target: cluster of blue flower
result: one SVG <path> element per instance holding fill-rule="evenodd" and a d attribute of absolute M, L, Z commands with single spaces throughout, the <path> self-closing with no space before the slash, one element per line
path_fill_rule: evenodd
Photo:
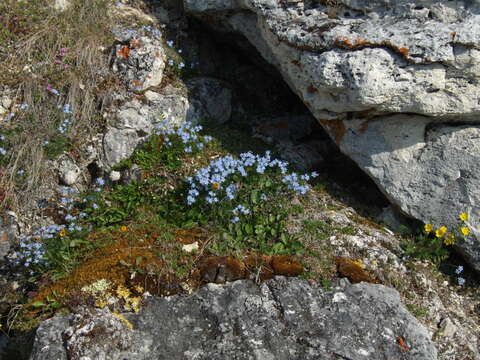
<path fill-rule="evenodd" d="M 149 33 L 155 37 L 157 38 L 161 38 L 161 34 L 162 35 L 160 30 L 151 26 L 147 26 L 143 25 L 144 26 L 141 26 L 139 30 L 145 32 L 145 33 Z"/>
<path fill-rule="evenodd" d="M 65 134 L 65 132 L 66 132 L 71 120 L 69 118 L 65 118 L 58 128 L 58 130 L 61 134 Z M 67 115 L 72 115 L 73 113 L 72 109 L 70 104 L 65 104 L 63 107 L 63 113 Z M 61 108 L 60 104 L 59 107 L 60 108 Z"/>
<path fill-rule="evenodd" d="M 212 140 L 212 138 L 208 136 L 203 137 L 203 141 L 199 133 L 202 129 L 202 125 L 196 125 L 190 122 L 186 122 L 179 127 L 175 128 L 172 127 L 167 120 L 165 120 L 155 125 L 156 129 L 155 134 L 159 136 L 164 136 L 164 144 L 171 147 L 172 143 L 171 137 L 176 135 L 180 138 L 182 142 L 186 153 L 192 153 L 195 148 L 201 150 L 204 148 L 205 144 Z"/>
<path fill-rule="evenodd" d="M 35 231 L 32 235 L 19 237 L 19 250 L 11 259 L 12 263 L 16 265 L 24 264 L 27 268 L 39 264 L 45 266 L 49 266 L 45 256 L 46 253 L 44 240 L 48 240 L 58 236 L 64 236 L 68 233 L 79 232 L 84 229 L 78 222 L 87 216 L 86 212 L 81 212 L 75 215 L 71 214 L 75 204 L 79 197 L 79 191 L 75 189 L 67 187 L 59 187 L 60 196 L 59 201 L 61 206 L 67 213 L 64 217 L 66 224 L 54 224 L 42 227 Z M 97 185 L 103 186 L 106 182 L 102 179 L 97 179 Z M 33 269 L 29 272 L 34 275 Z"/>
<path fill-rule="evenodd" d="M 458 277 L 457 280 L 459 286 L 463 286 L 466 282 L 466 280 L 462 277 Z M 456 274 L 459 275 L 463 272 L 464 269 L 463 266 L 459 265 L 455 271 Z"/>
<path fill-rule="evenodd" d="M 2 147 L 0 147 L 0 155 L 6 155 L 6 150 Z M 5 140 L 5 136 L 1 135 L 0 136 L 0 141 L 4 141 Z"/>
<path fill-rule="evenodd" d="M 314 172 L 300 176 L 295 173 L 287 173 L 288 169 L 288 163 L 280 160 L 271 158 L 271 154 L 268 150 L 263 156 L 255 155 L 250 152 L 240 154 L 240 158 L 237 159 L 229 155 L 212 161 L 207 167 L 198 169 L 194 176 L 186 179 L 190 186 L 186 200 L 188 205 L 192 205 L 198 200 L 199 196 L 204 198 L 206 202 L 210 204 L 217 203 L 224 198 L 231 201 L 236 198 L 237 186 L 233 181 L 233 175 L 239 175 L 245 178 L 252 174 L 263 175 L 269 169 L 280 172 L 283 176 L 282 182 L 286 184 L 288 188 L 301 195 L 306 194 L 310 188 L 306 181 L 319 175 Z M 239 205 L 231 211 L 236 216 L 231 220 L 234 224 L 240 220 L 238 215 L 246 215 L 250 214 L 250 210 L 241 205 Z M 260 199 L 264 201 L 268 199 L 266 194 L 261 194 Z"/>

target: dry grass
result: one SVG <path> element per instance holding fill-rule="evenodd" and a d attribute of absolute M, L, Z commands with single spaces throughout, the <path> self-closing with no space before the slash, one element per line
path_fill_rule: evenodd
<path fill-rule="evenodd" d="M 0 185 L 5 193 L 4 206 L 15 210 L 22 209 L 31 197 L 31 192 L 42 185 L 46 171 L 45 160 L 49 155 L 42 143 L 58 136 L 66 138 L 58 144 L 66 149 L 52 149 L 60 151 L 70 149 L 66 144 L 78 147 L 93 134 L 99 131 L 103 125 L 101 115 L 105 102 L 111 92 L 99 87 L 108 76 L 109 64 L 109 48 L 113 43 L 110 26 L 115 23 L 110 10 L 111 0 L 72 0 L 72 6 L 62 13 L 57 13 L 50 8 L 46 0 L 34 0 L 30 1 L 6 0 L 0 7 L 0 47 L 2 51 L 0 66 L 0 84 L 6 85 L 14 94 L 14 104 L 11 110 L 16 116 L 9 121 L 2 121 L 0 132 L 7 138 L 5 146 L 7 153 L 2 162 L 4 176 L 0 179 Z M 71 124 L 65 134 L 59 134 L 57 129 L 60 123 L 65 117 L 61 108 L 65 104 L 70 104 L 75 113 L 69 117 Z M 17 169 L 23 169 L 27 175 L 23 181 L 16 176 Z M 53 95 L 45 89 L 49 85 L 60 92 L 60 96 Z M 61 48 L 67 48 L 65 57 L 58 57 Z M 19 109 L 19 104 L 27 104 L 29 108 L 24 111 Z"/>

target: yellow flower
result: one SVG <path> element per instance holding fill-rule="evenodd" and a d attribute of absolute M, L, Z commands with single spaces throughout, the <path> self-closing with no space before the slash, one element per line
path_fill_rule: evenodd
<path fill-rule="evenodd" d="M 143 294 L 144 290 L 144 288 L 142 286 L 138 285 L 137 284 L 134 288 L 138 293 Z"/>
<path fill-rule="evenodd" d="M 103 308 L 107 306 L 108 305 L 107 301 L 106 301 L 103 299 L 98 299 L 97 301 L 96 299 L 95 305 L 96 307 Z"/>
<path fill-rule="evenodd" d="M 453 244 L 455 239 L 454 235 L 452 234 L 447 234 L 444 240 L 444 244 L 448 246 Z"/>
<path fill-rule="evenodd" d="M 141 298 L 137 297 L 133 297 L 128 300 L 129 305 L 131 305 L 131 307 L 134 312 L 138 312 L 139 311 L 139 307 L 141 300 Z"/>
<path fill-rule="evenodd" d="M 466 236 L 470 234 L 471 230 L 467 227 L 461 227 L 461 229 L 460 229 L 463 235 Z"/>
<path fill-rule="evenodd" d="M 131 295 L 130 290 L 129 290 L 125 287 L 121 285 L 120 284 L 117 288 L 116 292 L 119 297 L 122 298 L 126 299 Z"/>
<path fill-rule="evenodd" d="M 213 183 L 212 186 L 214 189 L 218 189 L 220 186 L 220 184 L 218 183 Z"/>
<path fill-rule="evenodd" d="M 435 234 L 437 238 L 440 238 L 444 236 L 447 231 L 447 228 L 444 226 L 440 227 L 440 228 L 436 230 Z"/>
<path fill-rule="evenodd" d="M 459 216 L 460 220 L 464 221 L 468 221 L 468 217 L 469 218 L 467 213 L 463 212 L 465 213 L 461 213 Z"/>
<path fill-rule="evenodd" d="M 128 230 L 127 226 L 123 225 L 121 226 L 120 227 L 120 231 L 125 232 Z"/>
<path fill-rule="evenodd" d="M 63 229 L 59 232 L 59 236 L 62 237 L 66 235 L 66 231 Z"/>
<path fill-rule="evenodd" d="M 433 229 L 433 225 L 431 224 L 425 224 L 424 229 L 425 232 L 430 233 Z"/>

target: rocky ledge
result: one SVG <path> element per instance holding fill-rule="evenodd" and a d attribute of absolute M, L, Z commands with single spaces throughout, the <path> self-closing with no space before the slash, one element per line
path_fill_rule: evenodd
<path fill-rule="evenodd" d="M 83 309 L 74 315 L 58 315 L 42 323 L 37 333 L 31 360 L 74 359 L 238 359 L 348 359 L 363 360 L 406 359 L 430 360 L 437 359 L 437 352 L 426 329 L 404 308 L 397 291 L 381 285 L 362 283 L 351 285 L 343 278 L 331 291 L 297 278 L 277 277 L 258 286 L 250 281 L 243 280 L 223 285 L 210 284 L 188 296 L 150 297 L 146 306 L 137 314 L 120 315 L 111 313 L 106 309 L 87 310 Z"/>

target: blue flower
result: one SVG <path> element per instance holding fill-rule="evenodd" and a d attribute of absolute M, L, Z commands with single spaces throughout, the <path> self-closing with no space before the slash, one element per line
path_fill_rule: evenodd
<path fill-rule="evenodd" d="M 235 216 L 235 217 L 231 219 L 231 223 L 235 223 L 234 224 L 240 221 L 240 218 L 237 216 Z"/>
<path fill-rule="evenodd" d="M 65 104 L 63 108 L 63 112 L 66 114 L 73 114 L 73 112 L 72 112 L 70 104 Z"/>
<path fill-rule="evenodd" d="M 104 186 L 105 184 L 105 180 L 102 178 L 97 178 L 96 183 L 100 186 Z"/>
<path fill-rule="evenodd" d="M 463 286 L 466 282 L 466 280 L 464 278 L 460 277 L 458 277 L 457 282 L 458 280 L 458 285 L 461 286 Z"/>
<path fill-rule="evenodd" d="M 456 270 L 455 271 L 455 272 L 457 275 L 463 272 L 464 269 L 463 266 L 458 266 Z"/>

